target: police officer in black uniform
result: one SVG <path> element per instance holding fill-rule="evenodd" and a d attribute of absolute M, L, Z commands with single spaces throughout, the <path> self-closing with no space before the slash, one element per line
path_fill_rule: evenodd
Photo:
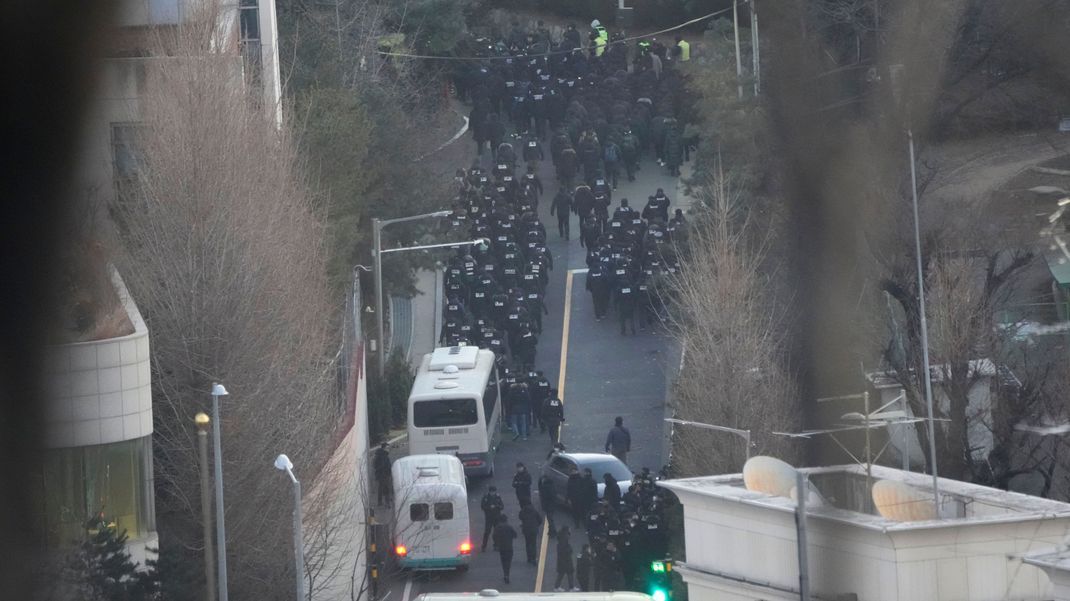
<path fill-rule="evenodd" d="M 504 503 L 502 499 L 498 494 L 495 486 L 490 486 L 487 493 L 481 498 L 481 506 L 484 516 L 484 531 L 482 542 L 481 551 L 485 552 L 488 540 L 490 539 L 499 521 L 504 515 Z M 494 544 L 498 545 L 496 539 Z"/>
<path fill-rule="evenodd" d="M 551 445 L 558 441 L 560 426 L 564 419 L 564 410 L 562 401 L 558 397 L 557 390 L 553 389 L 545 403 L 542 419 L 547 428 L 549 434 Z"/>
<path fill-rule="evenodd" d="M 572 197 L 569 193 L 566 186 L 562 184 L 559 189 L 552 202 L 550 212 L 552 217 L 556 213 L 560 237 L 569 240 L 570 236 L 570 214 L 572 210 Z"/>

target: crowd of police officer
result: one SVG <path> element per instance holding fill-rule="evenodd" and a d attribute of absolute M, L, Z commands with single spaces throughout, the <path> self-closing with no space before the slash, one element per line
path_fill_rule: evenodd
<path fill-rule="evenodd" d="M 623 492 L 609 474 L 604 475 L 605 491 L 601 500 L 591 506 L 584 517 L 589 544 L 585 545 L 576 564 L 577 579 L 581 590 L 607 591 L 612 590 L 641 590 L 641 574 L 651 561 L 665 558 L 668 546 L 664 509 L 671 500 L 671 494 L 655 485 L 655 477 L 646 467 L 634 476 L 630 487 Z M 558 567 L 560 572 L 562 555 L 558 554 Z M 590 581 L 585 569 L 588 565 L 590 570 Z"/>
<path fill-rule="evenodd" d="M 602 498 L 598 500 L 597 485 L 589 468 L 581 476 L 578 471 L 570 475 L 566 497 L 574 528 L 585 528 L 588 541 L 575 556 L 568 516 L 556 516 L 558 495 L 553 480 L 544 474 L 536 484 L 543 515 L 536 510 L 532 500 L 532 478 L 523 464 L 518 463 L 512 484 L 521 508 L 518 517 L 528 563 L 537 563 L 537 541 L 544 514 L 548 522 L 548 534 L 556 539 L 556 569 L 555 590 L 600 591 L 642 589 L 641 576 L 652 561 L 664 559 L 668 549 L 665 509 L 673 500 L 672 494 L 656 486 L 656 478 L 647 467 L 632 477 L 631 485 L 622 491 L 618 482 L 609 473 L 601 476 L 605 486 Z M 505 513 L 505 505 L 495 486 L 490 486 L 481 500 L 484 522 L 481 550 L 485 552 L 489 540 L 500 555 L 505 582 L 509 582 L 513 552 L 513 542 L 518 536 Z"/>
<path fill-rule="evenodd" d="M 527 439 L 537 425 L 555 445 L 564 407 L 542 372 L 535 370 L 535 352 L 542 325 L 548 276 L 554 262 L 546 246 L 546 229 L 537 214 L 544 187 L 535 167 L 546 157 L 543 146 L 547 138 L 559 185 L 551 207 L 561 238 L 571 238 L 571 215 L 579 217 L 581 245 L 587 249 L 588 285 L 599 321 L 615 304 L 623 334 L 664 318 L 664 307 L 654 290 L 662 279 L 680 268 L 674 243 L 687 233 L 681 210 L 669 217 L 670 199 L 660 188 L 639 212 L 625 199 L 609 214 L 621 172 L 633 182 L 642 154 L 652 152 L 658 164 L 677 174 L 688 150 L 677 118 L 683 83 L 668 63 L 689 60 L 689 48 L 680 38 L 670 50 L 653 40 L 641 40 L 632 52 L 595 21 L 585 43 L 572 25 L 555 41 L 541 23 L 530 33 L 516 25 L 496 43 L 479 39 L 472 49 L 488 58 L 478 63 L 461 62 L 453 77 L 459 98 L 471 101 L 470 125 L 480 158 L 456 174 L 456 200 L 450 220 L 451 228 L 488 243 L 462 247 L 445 268 L 444 317 L 439 343 L 476 345 L 494 351 L 502 378 L 502 398 L 514 437 Z M 575 528 L 584 527 L 589 541 L 575 557 L 568 525 L 556 526 L 554 483 L 545 477 L 538 481 L 539 502 L 557 542 L 558 588 L 566 576 L 570 589 L 605 590 L 637 587 L 640 568 L 666 553 L 664 509 L 668 497 L 645 467 L 624 492 L 609 473 L 601 476 L 606 491 L 599 501 L 593 473 L 573 474 L 561 496 L 567 499 Z M 501 556 L 506 583 L 512 559 L 512 539 L 517 537 L 504 514 L 504 505 L 494 486 L 481 500 L 485 520 L 482 549 L 492 538 Z M 542 520 L 531 501 L 531 476 L 520 465 L 512 483 L 522 508 L 519 520 L 530 562 L 536 526 Z M 485 168 L 480 159 L 489 149 L 491 163 Z M 507 122 L 517 133 L 507 137 Z"/>

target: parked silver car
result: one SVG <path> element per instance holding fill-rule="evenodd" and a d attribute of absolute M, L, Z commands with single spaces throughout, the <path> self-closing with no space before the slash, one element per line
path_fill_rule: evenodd
<path fill-rule="evenodd" d="M 622 494 L 630 488 L 632 474 L 627 466 L 613 455 L 600 453 L 557 453 L 547 462 L 542 465 L 542 474 L 550 477 L 554 482 L 558 504 L 567 504 L 567 483 L 569 475 L 575 467 L 582 476 L 585 469 L 590 468 L 597 484 L 598 498 L 602 498 L 604 491 L 603 475 L 608 472 L 617 480 Z"/>

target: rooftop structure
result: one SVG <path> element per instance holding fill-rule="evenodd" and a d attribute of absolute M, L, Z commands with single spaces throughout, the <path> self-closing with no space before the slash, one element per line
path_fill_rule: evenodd
<path fill-rule="evenodd" d="M 968 434 L 972 453 L 977 460 L 983 460 L 993 450 L 992 416 L 993 404 L 997 397 L 995 391 L 998 386 L 1021 386 L 1016 377 L 1005 365 L 997 365 L 989 359 L 969 360 L 969 379 L 971 383 L 967 402 Z M 915 417 L 906 398 L 902 384 L 893 371 L 872 371 L 865 374 L 876 394 L 875 406 L 888 406 L 888 410 L 902 410 L 907 417 Z M 905 452 L 909 458 L 909 464 L 918 470 L 925 465 L 925 451 L 919 439 L 914 424 L 889 425 L 890 444 L 901 461 Z M 950 409 L 950 401 L 943 387 L 947 366 L 934 364 L 930 369 L 934 401 L 938 412 L 946 415 Z"/>
<path fill-rule="evenodd" d="M 1026 554 L 1050 552 L 1060 545 L 1070 528 L 1070 504 L 940 478 L 940 520 L 898 521 L 882 517 L 873 506 L 864 466 L 846 465 L 802 470 L 822 499 L 807 511 L 809 577 L 814 598 L 894 601 L 937 600 L 973 601 L 1007 599 L 1043 601 L 1052 598 L 1052 583 L 1040 568 L 1022 560 Z M 659 482 L 677 494 L 684 506 L 686 562 L 677 565 L 693 601 L 798 599 L 798 554 L 794 499 L 747 490 L 742 473 Z M 931 498 L 931 476 L 872 465 L 873 481 L 888 480 L 900 483 L 897 487 Z"/>

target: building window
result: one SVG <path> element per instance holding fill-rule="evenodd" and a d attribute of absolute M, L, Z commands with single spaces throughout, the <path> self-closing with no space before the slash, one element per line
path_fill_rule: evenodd
<path fill-rule="evenodd" d="M 118 200 L 125 200 L 129 198 L 136 192 L 141 172 L 144 166 L 144 158 L 141 141 L 143 125 L 135 123 L 111 123 L 112 161 L 116 193 Z"/>
<path fill-rule="evenodd" d="M 259 8 L 257 0 L 240 0 L 239 9 L 240 37 L 240 48 L 243 60 L 246 84 L 259 91 L 262 85 L 261 80 L 262 69 L 261 52 L 262 39 L 259 21 Z"/>
<path fill-rule="evenodd" d="M 80 543 L 91 533 L 93 520 L 101 520 L 132 538 L 137 538 L 155 529 L 152 511 L 151 436 L 110 444 L 45 450 L 41 477 L 36 480 L 41 503 L 35 504 L 41 512 L 38 519 L 46 535 L 46 546 L 59 547 Z"/>

